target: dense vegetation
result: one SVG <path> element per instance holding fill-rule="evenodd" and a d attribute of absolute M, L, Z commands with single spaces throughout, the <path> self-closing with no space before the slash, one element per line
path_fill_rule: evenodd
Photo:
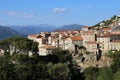
<path fill-rule="evenodd" d="M 81 78 L 82 80 L 82 74 L 79 73 L 79 69 L 76 68 L 72 61 L 72 55 L 68 52 L 70 51 L 62 51 L 62 50 L 58 48 L 52 51 L 53 55 L 43 56 L 39 56 L 37 53 L 36 49 L 35 42 L 33 42 L 30 40 L 24 38 L 16 37 L 15 38 L 5 39 L 7 40 L 0 41 L 0 47 L 6 49 L 7 49 L 10 47 L 7 45 L 11 44 L 16 46 L 21 50 L 31 50 L 31 49 L 35 52 L 31 57 L 26 54 L 19 54 L 15 53 L 11 55 L 10 55 L 9 51 L 7 52 L 6 50 L 5 55 L 4 55 L 0 57 L 0 80 L 75 80 L 73 79 L 78 80 Z"/>
<path fill-rule="evenodd" d="M 103 23 L 104 25 L 104 27 L 111 27 L 108 25 L 111 25 L 114 21 L 116 19 L 116 15 L 115 15 L 108 20 L 104 20 L 100 22 L 93 26 L 93 27 L 100 26 L 100 23 Z"/>
<path fill-rule="evenodd" d="M 113 61 L 113 63 L 108 67 L 103 67 L 99 68 L 95 67 L 90 67 L 84 70 L 85 78 L 85 80 L 120 80 L 120 51 L 114 51 L 116 52 L 109 51 L 108 54 L 109 58 L 110 56 Z"/>
<path fill-rule="evenodd" d="M 84 73 L 80 73 L 80 68 L 79 70 L 75 62 L 73 62 L 73 59 L 71 53 L 68 52 L 70 51 L 64 51 L 59 48 L 53 50 L 52 55 L 43 56 L 39 56 L 37 53 L 37 44 L 27 39 L 23 38 L 9 38 L 11 39 L 4 40 L 0 42 L 1 48 L 6 48 L 4 49 L 8 48 L 4 46 L 6 46 L 12 42 L 13 43 L 17 45 L 15 46 L 19 46 L 20 49 L 25 50 L 30 50 L 32 49 L 35 53 L 31 57 L 26 54 L 19 54 L 15 53 L 11 55 L 9 55 L 9 52 L 5 52 L 5 55 L 0 57 L 0 80 L 119 80 L 120 78 L 120 51 L 112 52 L 110 51 L 108 54 L 109 58 L 110 56 L 112 60 L 113 58 L 113 63 L 108 67 L 100 67 L 102 68 L 95 67 L 91 67 L 87 68 L 82 72 Z"/>
<path fill-rule="evenodd" d="M 29 52 L 27 51 L 37 52 L 38 50 L 38 43 L 36 42 L 31 41 L 33 40 L 29 40 L 25 38 L 21 37 L 13 37 L 11 38 L 10 38 L 3 40 L 0 41 L 0 48 L 6 50 L 4 51 L 9 50 L 10 50 L 10 46 L 14 46 L 15 48 L 20 50 L 21 51 L 26 52 L 24 51 Z"/>
<path fill-rule="evenodd" d="M 63 55 L 56 56 L 56 55 L 40 56 L 37 54 L 35 54 L 31 57 L 27 56 L 29 55 L 18 54 L 20 55 L 16 54 L 15 54 L 11 56 L 7 55 L 3 57 L 0 57 L 0 73 L 1 71 L 0 76 L 0 80 L 72 80 L 70 79 L 75 80 L 73 79 L 80 80 L 78 79 L 82 78 L 80 72 L 79 74 L 79 70 L 78 70 L 74 67 L 70 61 L 71 58 L 67 58 L 71 56 L 68 53 L 64 52 Z M 65 56 L 67 57 L 63 60 L 60 58 L 63 58 Z"/>

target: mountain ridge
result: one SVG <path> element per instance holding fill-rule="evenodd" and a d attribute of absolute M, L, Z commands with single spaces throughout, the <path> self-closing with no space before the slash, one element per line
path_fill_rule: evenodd
<path fill-rule="evenodd" d="M 57 27 L 55 26 L 54 26 L 46 24 L 41 24 L 39 25 L 31 25 L 21 26 L 17 26 L 19 25 L 15 26 L 14 25 L 12 26 L 8 26 L 11 28 L 22 34 L 26 35 L 39 33 L 44 31 L 48 31 L 49 32 L 55 29 Z"/>
<path fill-rule="evenodd" d="M 34 25 L 20 26 L 16 25 L 18 26 L 8 26 L 11 28 L 22 34 L 26 35 L 39 33 L 42 32 L 49 32 L 57 30 L 80 30 L 83 25 L 75 24 L 71 24 L 60 26 L 55 26 L 47 24 L 42 24 L 38 25 Z"/>
<path fill-rule="evenodd" d="M 20 36 L 21 34 L 14 30 L 6 26 L 4 26 L 0 25 L 0 39 L 4 39 L 15 36 Z"/>
<path fill-rule="evenodd" d="M 69 25 L 65 25 L 61 27 L 56 29 L 57 30 L 80 30 L 83 25 L 75 24 L 67 24 Z"/>

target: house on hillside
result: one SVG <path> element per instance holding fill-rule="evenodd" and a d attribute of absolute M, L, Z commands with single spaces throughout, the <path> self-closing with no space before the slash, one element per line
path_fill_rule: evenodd
<path fill-rule="evenodd" d="M 90 41 L 96 41 L 96 36 L 93 30 L 90 30 L 86 31 L 81 31 L 81 36 L 83 37 L 83 41 L 84 43 Z"/>
<path fill-rule="evenodd" d="M 89 42 L 85 42 L 84 47 L 86 48 L 87 52 L 93 53 L 96 54 L 98 50 L 97 42 L 95 41 L 87 41 Z"/>
<path fill-rule="evenodd" d="M 55 46 L 49 45 L 45 45 L 37 47 L 39 48 L 39 55 L 44 56 L 51 54 L 52 54 L 52 50 L 56 48 Z"/>

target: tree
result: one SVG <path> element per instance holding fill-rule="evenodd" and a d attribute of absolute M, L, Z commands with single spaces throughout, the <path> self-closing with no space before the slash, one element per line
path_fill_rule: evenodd
<path fill-rule="evenodd" d="M 59 62 L 64 63 L 68 63 L 72 62 L 72 54 L 67 50 L 62 50 L 61 48 L 57 48 L 53 50 L 52 53 L 54 55 L 58 57 L 59 61 Z"/>
<path fill-rule="evenodd" d="M 14 50 L 15 53 L 19 52 L 23 52 L 21 53 L 27 52 L 25 53 L 29 52 L 27 51 L 38 52 L 38 43 L 37 42 L 33 42 L 33 41 L 26 38 L 20 37 L 11 37 L 13 38 L 9 38 L 5 40 L 0 41 L 0 48 L 6 50 L 4 51 L 9 50 L 10 50 L 10 46 L 15 47 L 15 52 Z M 16 52 L 16 50 L 20 50 L 18 51 Z"/>
<path fill-rule="evenodd" d="M 73 62 L 75 63 L 69 64 L 69 67 L 71 76 L 71 80 L 85 80 L 84 73 L 81 73 L 80 70 L 82 69 L 79 69 L 77 63 Z"/>
<path fill-rule="evenodd" d="M 120 63 L 114 62 L 110 65 L 110 67 L 113 73 L 116 73 L 119 69 L 120 71 Z"/>
<path fill-rule="evenodd" d="M 48 78 L 48 74 L 47 70 L 48 72 L 47 66 L 48 65 L 40 62 L 38 62 L 36 66 L 35 65 L 36 70 L 34 74 L 36 75 L 36 80 L 49 80 Z"/>
<path fill-rule="evenodd" d="M 85 76 L 85 80 L 96 80 L 98 75 L 98 68 L 96 67 L 89 67 L 84 70 Z"/>
<path fill-rule="evenodd" d="M 31 76 L 32 73 L 30 72 L 28 67 L 30 66 L 22 65 L 17 65 L 16 67 L 16 71 L 18 78 L 18 80 L 29 80 Z"/>
<path fill-rule="evenodd" d="M 47 65 L 48 69 L 49 79 L 52 80 L 70 80 L 70 71 L 67 65 L 67 64 L 60 63 L 54 64 L 50 63 Z"/>
<path fill-rule="evenodd" d="M 4 57 L 0 57 L 0 80 L 17 80 L 17 76 L 15 70 L 15 65 L 8 59 L 10 58 Z"/>
<path fill-rule="evenodd" d="M 114 80 L 120 80 L 120 68 L 114 75 Z"/>
<path fill-rule="evenodd" d="M 97 80 L 113 80 L 113 74 L 111 68 L 107 67 L 102 67 L 101 69 L 100 67 L 98 78 L 97 76 Z"/>

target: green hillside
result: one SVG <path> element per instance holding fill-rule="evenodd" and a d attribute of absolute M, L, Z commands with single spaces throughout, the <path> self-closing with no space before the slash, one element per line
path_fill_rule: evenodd
<path fill-rule="evenodd" d="M 114 16 L 107 20 L 104 20 L 94 25 L 93 27 L 100 26 L 101 26 L 101 23 L 102 25 L 103 23 L 104 27 L 112 27 L 110 25 L 113 23 L 115 23 L 116 17 L 119 17 L 115 15 Z"/>

